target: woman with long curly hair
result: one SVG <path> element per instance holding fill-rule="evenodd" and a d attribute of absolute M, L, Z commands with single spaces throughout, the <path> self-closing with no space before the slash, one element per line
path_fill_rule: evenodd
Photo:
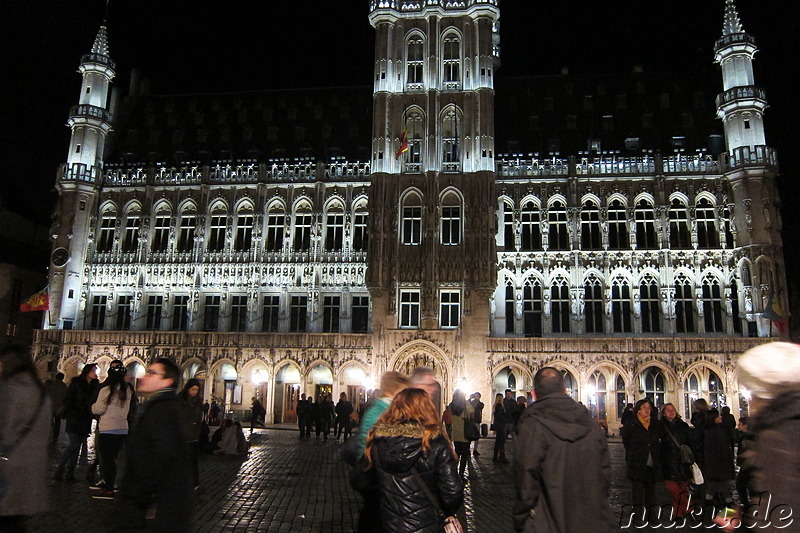
<path fill-rule="evenodd" d="M 442 531 L 446 522 L 452 520 L 463 501 L 463 488 L 452 446 L 441 425 L 435 409 L 427 393 L 421 389 L 409 388 L 398 393 L 368 435 L 365 453 L 353 473 L 353 485 L 358 491 L 378 490 L 380 497 L 380 512 L 383 531 L 437 533 Z M 430 499 L 426 492 L 431 493 L 437 504 Z"/>

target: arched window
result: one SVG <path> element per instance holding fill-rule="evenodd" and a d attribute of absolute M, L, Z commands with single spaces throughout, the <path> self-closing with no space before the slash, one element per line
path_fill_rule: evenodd
<path fill-rule="evenodd" d="M 620 419 L 627 403 L 627 394 L 625 380 L 621 375 L 617 374 L 615 385 L 616 394 L 617 418 Z"/>
<path fill-rule="evenodd" d="M 533 279 L 529 278 L 525 283 L 523 290 L 523 324 L 525 337 L 542 337 L 542 310 L 543 306 L 542 297 L 542 289 L 541 284 L 538 279 Z"/>
<path fill-rule="evenodd" d="M 753 283 L 752 282 L 752 273 L 751 268 L 749 263 L 745 261 L 741 266 L 741 276 L 742 282 L 744 287 L 752 287 Z"/>
<path fill-rule="evenodd" d="M 638 249 L 658 249 L 658 241 L 654 223 L 655 217 L 655 211 L 652 204 L 642 198 L 637 204 L 635 209 L 636 231 L 636 244 Z"/>
<path fill-rule="evenodd" d="M 584 285 L 585 329 L 587 333 L 604 333 L 604 328 L 603 295 L 603 288 L 600 279 L 594 274 L 590 274 L 586 279 Z"/>
<path fill-rule="evenodd" d="M 138 247 L 141 221 L 141 213 L 137 205 L 127 213 L 125 221 L 124 235 L 122 245 L 122 253 L 131 253 L 136 251 Z"/>
<path fill-rule="evenodd" d="M 344 213 L 342 205 L 338 203 L 335 203 L 330 205 L 326 214 L 325 231 L 325 249 L 329 251 L 341 251 L 343 247 L 344 237 Z"/>
<path fill-rule="evenodd" d="M 688 217 L 686 205 L 676 197 L 671 203 L 669 211 L 670 233 L 670 246 L 674 249 L 686 249 L 691 247 L 691 243 L 688 222 Z"/>
<path fill-rule="evenodd" d="M 253 209 L 251 205 L 247 204 L 239 208 L 236 218 L 236 229 L 234 247 L 235 251 L 240 252 L 250 250 L 252 243 L 252 239 L 254 219 Z"/>
<path fill-rule="evenodd" d="M 578 399 L 577 398 L 578 393 L 577 386 L 577 382 L 572 374 L 568 370 L 564 369 L 561 373 L 563 377 L 565 388 L 566 394 L 574 400 Z"/>
<path fill-rule="evenodd" d="M 570 302 L 569 285 L 568 280 L 562 276 L 558 276 L 553 282 L 551 289 L 551 301 L 550 299 L 552 322 L 552 333 L 570 333 Z"/>
<path fill-rule="evenodd" d="M 655 333 L 660 332 L 660 317 L 659 292 L 658 281 L 652 274 L 648 273 L 641 279 L 640 288 L 641 324 L 643 333 Z"/>
<path fill-rule="evenodd" d="M 353 217 L 353 250 L 359 252 L 363 252 L 367 251 L 369 238 L 368 229 L 368 216 L 366 204 L 360 202 L 356 207 Z"/>
<path fill-rule="evenodd" d="M 521 251 L 533 251 L 542 249 L 540 227 L 540 213 L 538 208 L 533 202 L 529 201 L 523 207 L 520 214 L 521 228 Z"/>
<path fill-rule="evenodd" d="M 662 372 L 656 367 L 650 367 L 644 371 L 641 377 L 643 393 L 645 397 L 651 399 L 658 410 L 665 402 L 665 381 Z"/>
<path fill-rule="evenodd" d="M 460 46 L 460 38 L 456 33 L 452 32 L 445 35 L 442 46 L 443 70 L 443 85 L 444 89 L 458 89 L 460 86 L 461 55 Z"/>
<path fill-rule="evenodd" d="M 511 335 L 515 334 L 515 325 L 516 319 L 515 314 L 515 292 L 514 287 L 510 280 L 507 280 L 505 288 L 505 311 L 506 333 L 507 335 Z"/>
<path fill-rule="evenodd" d="M 512 206 L 505 202 L 502 203 L 503 217 L 503 247 L 505 251 L 513 251 L 516 249 L 515 238 L 515 228 L 514 211 Z"/>
<path fill-rule="evenodd" d="M 409 193 L 404 199 L 402 209 L 402 242 L 406 245 L 417 245 L 421 244 L 421 237 L 422 205 L 421 198 L 415 193 Z"/>
<path fill-rule="evenodd" d="M 628 333 L 632 332 L 632 323 L 631 316 L 632 316 L 630 287 L 628 281 L 625 277 L 618 275 L 612 280 L 611 291 L 612 319 L 614 333 Z"/>
<path fill-rule="evenodd" d="M 724 329 L 722 315 L 722 298 L 720 282 L 716 277 L 709 274 L 704 277 L 702 283 L 702 302 L 705 331 L 708 333 L 724 333 Z"/>
<path fill-rule="evenodd" d="M 197 222 L 197 215 L 194 204 L 189 203 L 183 207 L 180 215 L 177 248 L 178 253 L 188 253 L 192 251 L 194 247 Z"/>
<path fill-rule="evenodd" d="M 718 247 L 718 233 L 716 225 L 716 212 L 715 208 L 706 198 L 702 198 L 695 206 L 695 218 L 697 225 L 697 239 L 699 248 L 714 248 Z"/>
<path fill-rule="evenodd" d="M 406 67 L 406 85 L 408 89 L 421 89 L 423 85 L 424 67 L 424 42 L 421 36 L 417 35 L 412 35 L 407 42 Z"/>
<path fill-rule="evenodd" d="M 740 316 L 740 312 L 738 292 L 738 285 L 736 281 L 732 280 L 729 286 L 731 302 L 731 320 L 732 318 L 734 332 L 741 334 L 742 332 L 742 321 Z"/>
<path fill-rule="evenodd" d="M 601 234 L 599 220 L 599 213 L 597 205 L 591 201 L 586 201 L 580 214 L 581 220 L 581 248 L 584 250 L 597 250 L 601 249 Z"/>
<path fill-rule="evenodd" d="M 442 122 L 442 158 L 444 165 L 442 170 L 449 171 L 455 171 L 459 170 L 460 155 L 459 138 L 461 126 L 459 113 L 454 106 L 450 106 L 444 114 Z"/>
<path fill-rule="evenodd" d="M 684 416 L 686 421 L 690 421 L 692 413 L 692 403 L 700 397 L 700 393 L 699 380 L 696 374 L 693 371 L 684 381 L 684 401 L 685 411 Z"/>
<path fill-rule="evenodd" d="M 676 333 L 690 333 L 695 332 L 695 326 L 693 306 L 693 289 L 691 280 L 685 274 L 681 273 L 676 276 L 674 285 L 675 293 L 674 297 L 676 321 Z"/>
<path fill-rule="evenodd" d="M 210 218 L 208 238 L 208 252 L 219 252 L 224 251 L 227 222 L 227 212 L 223 204 L 217 204 L 212 210 Z"/>
<path fill-rule="evenodd" d="M 713 407 L 720 409 L 726 405 L 726 398 L 724 388 L 724 384 L 717 374 L 710 370 L 709 375 L 708 389 L 709 391 L 709 404 Z"/>
<path fill-rule="evenodd" d="M 293 247 L 295 251 L 307 251 L 311 249 L 311 237 L 313 221 L 313 215 L 311 212 L 311 206 L 306 202 L 302 202 L 296 206 L 294 217 Z"/>
<path fill-rule="evenodd" d="M 408 145 L 408 149 L 405 153 L 404 166 L 404 170 L 410 172 L 418 172 L 420 169 L 422 144 L 424 136 L 424 120 L 422 115 L 417 108 L 413 108 L 407 112 L 405 119 L 405 128 Z"/>
<path fill-rule="evenodd" d="M 113 248 L 116 224 L 117 220 L 117 215 L 116 210 L 112 207 L 108 207 L 103 213 L 101 217 L 96 249 L 100 253 L 104 253 L 111 252 Z"/>
<path fill-rule="evenodd" d="M 589 377 L 587 391 L 587 402 L 591 416 L 598 421 L 603 421 L 607 420 L 606 407 L 606 379 L 603 373 L 597 370 Z"/>
<path fill-rule="evenodd" d="M 458 245 L 461 241 L 461 228 L 462 224 L 461 215 L 461 200 L 455 193 L 449 192 L 442 198 L 440 236 L 442 245 Z"/>
<path fill-rule="evenodd" d="M 153 231 L 153 236 L 151 246 L 151 252 L 166 252 L 169 244 L 169 237 L 171 222 L 171 213 L 167 204 L 162 204 L 159 208 L 154 218 Z"/>
<path fill-rule="evenodd" d="M 567 213 L 564 204 L 560 201 L 556 200 L 549 206 L 547 215 L 548 219 L 549 245 L 549 250 L 569 250 L 569 234 L 567 222 Z"/>
<path fill-rule="evenodd" d="M 276 203 L 271 206 L 267 214 L 267 221 L 265 247 L 266 251 L 275 252 L 283 249 L 284 239 L 284 229 L 286 222 L 286 216 L 281 205 Z"/>
<path fill-rule="evenodd" d="M 617 199 L 614 199 L 608 207 L 608 232 L 609 248 L 613 250 L 626 249 L 630 249 L 630 241 L 628 231 L 626 207 Z"/>

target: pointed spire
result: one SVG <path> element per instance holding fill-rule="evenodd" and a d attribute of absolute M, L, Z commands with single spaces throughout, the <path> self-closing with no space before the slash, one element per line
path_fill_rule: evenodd
<path fill-rule="evenodd" d="M 734 0 L 726 0 L 725 15 L 723 26 L 723 36 L 734 34 L 744 33 L 744 31 L 740 21 L 738 13 L 734 4 Z"/>
<path fill-rule="evenodd" d="M 99 27 L 99 29 L 91 50 L 91 53 L 96 54 L 107 57 L 110 57 L 109 52 L 107 30 L 105 23 Z"/>

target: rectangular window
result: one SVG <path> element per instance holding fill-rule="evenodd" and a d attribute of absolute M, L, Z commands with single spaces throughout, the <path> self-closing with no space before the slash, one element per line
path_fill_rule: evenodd
<path fill-rule="evenodd" d="M 194 246 L 196 226 L 196 215 L 185 215 L 181 217 L 178 245 L 178 252 L 185 253 L 191 252 Z"/>
<path fill-rule="evenodd" d="M 516 246 L 515 239 L 515 225 L 513 209 L 504 203 L 503 210 L 504 208 L 503 219 L 503 247 L 505 251 L 514 251 Z"/>
<path fill-rule="evenodd" d="M 117 301 L 116 318 L 116 330 L 129 330 L 131 323 L 131 314 L 132 295 L 125 295 L 123 296 L 119 296 Z"/>
<path fill-rule="evenodd" d="M 511 335 L 515 334 L 515 324 L 516 320 L 515 313 L 515 296 L 513 286 L 506 286 L 505 295 L 505 312 L 506 334 Z"/>
<path fill-rule="evenodd" d="M 442 291 L 440 294 L 440 326 L 443 328 L 455 328 L 459 326 L 460 318 L 460 291 Z"/>
<path fill-rule="evenodd" d="M 219 322 L 221 301 L 221 297 L 209 295 L 205 297 L 204 315 L 203 324 L 203 331 L 219 331 Z"/>
<path fill-rule="evenodd" d="M 674 201 L 669 211 L 670 235 L 670 246 L 674 249 L 685 249 L 691 247 L 691 243 L 688 222 L 688 216 L 686 206 L 676 201 Z"/>
<path fill-rule="evenodd" d="M 587 283 L 584 287 L 585 332 L 589 333 L 604 333 L 604 319 L 603 302 L 602 287 L 598 284 L 594 284 Z"/>
<path fill-rule="evenodd" d="M 213 215 L 211 218 L 209 230 L 208 249 L 209 252 L 220 252 L 224 250 L 225 243 L 226 225 L 227 217 L 224 215 Z"/>
<path fill-rule="evenodd" d="M 342 250 L 344 233 L 344 214 L 327 214 L 326 226 L 325 249 L 329 251 L 338 251 Z"/>
<path fill-rule="evenodd" d="M 353 251 L 367 251 L 368 239 L 367 214 L 357 214 L 354 216 L 353 233 Z"/>
<path fill-rule="evenodd" d="M 566 285 L 553 285 L 551 288 L 551 306 L 552 328 L 553 333 L 570 333 L 570 308 L 569 287 Z"/>
<path fill-rule="evenodd" d="M 268 295 L 264 297 L 263 303 L 262 326 L 262 331 L 267 332 L 278 332 L 280 309 L 280 297 L 276 295 Z"/>
<path fill-rule="evenodd" d="M 230 331 L 239 332 L 246 331 L 247 325 L 247 305 L 248 297 L 245 295 L 231 295 L 230 326 Z"/>
<path fill-rule="evenodd" d="M 442 245 L 456 245 L 460 244 L 460 227 L 461 223 L 460 214 L 460 207 L 448 206 L 450 207 L 442 207 L 441 234 Z"/>
<path fill-rule="evenodd" d="M 105 215 L 102 217 L 100 230 L 97 242 L 97 251 L 103 253 L 112 251 L 113 247 L 116 221 L 116 216 L 112 215 Z"/>
<path fill-rule="evenodd" d="M 534 286 L 525 286 L 523 292 L 523 332 L 525 337 L 542 337 L 542 290 L 540 285 Z"/>
<path fill-rule="evenodd" d="M 567 222 L 567 212 L 561 205 L 556 208 L 551 207 L 548 213 L 549 245 L 549 250 L 569 250 L 569 234 Z"/>
<path fill-rule="evenodd" d="M 235 251 L 240 252 L 250 250 L 252 242 L 253 225 L 254 219 L 253 214 L 248 214 L 244 215 L 238 215 L 236 225 Z"/>
<path fill-rule="evenodd" d="M 708 283 L 704 283 L 702 289 L 704 324 L 706 333 L 725 333 L 723 325 L 722 314 L 722 302 L 720 288 L 718 284 L 709 285 Z M 734 320 L 738 320 L 737 316 Z"/>
<path fill-rule="evenodd" d="M 148 297 L 146 324 L 146 330 L 160 330 L 161 326 L 161 320 L 163 308 L 163 296 L 152 295 Z"/>
<path fill-rule="evenodd" d="M 307 304 L 308 300 L 307 296 L 292 296 L 290 303 L 290 332 L 302 332 L 306 331 L 307 313 Z"/>
<path fill-rule="evenodd" d="M 656 333 L 660 332 L 660 308 L 659 303 L 658 286 L 654 283 L 640 285 L 641 324 L 643 333 Z"/>
<path fill-rule="evenodd" d="M 340 296 L 323 296 L 323 332 L 328 333 L 336 333 L 340 331 Z"/>
<path fill-rule="evenodd" d="M 151 249 L 154 252 L 166 252 L 168 247 L 170 226 L 170 216 L 158 215 L 155 220 L 153 239 Z"/>
<path fill-rule="evenodd" d="M 124 239 L 122 245 L 122 252 L 127 253 L 136 252 L 138 245 L 139 237 L 140 217 L 138 216 L 128 216 L 126 221 Z"/>
<path fill-rule="evenodd" d="M 266 249 L 268 251 L 279 251 L 283 249 L 284 236 L 285 214 L 274 215 L 268 215 L 267 224 Z"/>
<path fill-rule="evenodd" d="M 421 207 L 417 206 L 418 207 L 403 207 L 403 244 L 408 245 L 417 245 L 421 244 Z"/>
<path fill-rule="evenodd" d="M 638 249 L 658 249 L 658 244 L 655 229 L 655 214 L 652 207 L 648 204 L 644 204 L 637 208 L 635 212 L 636 226 L 636 244 Z"/>
<path fill-rule="evenodd" d="M 189 295 L 182 295 L 180 296 L 175 296 L 172 311 L 172 330 L 179 331 L 186 331 L 188 327 L 188 309 Z"/>
<path fill-rule="evenodd" d="M 616 284 L 612 286 L 612 315 L 613 329 L 614 333 L 628 333 L 632 332 L 631 308 L 630 290 L 628 284 Z"/>
<path fill-rule="evenodd" d="M 526 251 L 541 250 L 540 214 L 537 208 L 532 204 L 528 204 L 520 214 L 521 226 L 521 250 Z"/>
<path fill-rule="evenodd" d="M 689 284 L 676 283 L 675 286 L 676 333 L 691 333 L 695 332 L 692 290 Z"/>
<path fill-rule="evenodd" d="M 420 292 L 417 290 L 404 290 L 400 292 L 400 327 L 409 328 L 418 328 L 420 323 Z"/>
<path fill-rule="evenodd" d="M 106 312 L 107 298 L 105 295 L 100 296 L 94 295 L 92 299 L 90 315 L 90 329 L 94 329 L 99 330 L 104 329 Z"/>
<path fill-rule="evenodd" d="M 351 313 L 352 317 L 352 333 L 368 333 L 369 329 L 369 298 L 365 296 L 354 296 L 352 299 Z"/>
<path fill-rule="evenodd" d="M 299 251 L 306 251 L 311 249 L 311 238 L 312 214 L 297 214 L 295 217 L 295 223 L 293 245 L 294 250 Z"/>

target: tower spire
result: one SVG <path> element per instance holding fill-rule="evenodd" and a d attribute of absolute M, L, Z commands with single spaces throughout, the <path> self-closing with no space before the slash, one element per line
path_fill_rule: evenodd
<path fill-rule="evenodd" d="M 723 36 L 741 33 L 744 33 L 744 31 L 737 11 L 733 0 L 726 0 L 725 15 L 723 25 Z"/>
<path fill-rule="evenodd" d="M 104 22 L 100 27 L 97 34 L 91 49 L 91 53 L 100 55 L 105 57 L 109 57 L 109 51 L 107 29 Z"/>

